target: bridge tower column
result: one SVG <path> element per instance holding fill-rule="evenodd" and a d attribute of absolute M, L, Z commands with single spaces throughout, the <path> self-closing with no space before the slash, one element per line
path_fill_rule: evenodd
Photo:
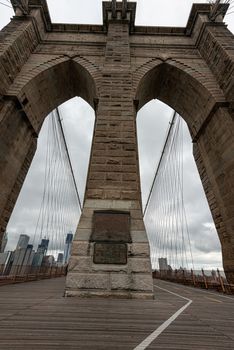
<path fill-rule="evenodd" d="M 24 96 L 19 97 L 16 94 L 8 95 L 8 91 L 18 74 L 37 46 L 39 41 L 38 35 L 35 24 L 32 17 L 28 16 L 21 16 L 19 12 L 18 5 L 15 8 L 17 14 L 5 28 L 1 30 L 0 47 L 0 133 L 0 209 L 0 245 L 9 219 L 30 165 L 36 149 L 38 130 L 35 129 L 24 109 Z M 28 12 L 28 8 L 25 3 L 24 11 Z"/>
<path fill-rule="evenodd" d="M 192 37 L 201 55 L 206 62 L 216 79 L 224 94 L 226 101 L 225 103 L 217 103 L 209 117 L 203 125 L 201 129 L 194 145 L 194 154 L 200 175 L 222 246 L 223 260 L 223 264 L 226 276 L 229 283 L 234 283 L 234 179 L 234 81 L 233 77 L 234 67 L 233 51 L 234 43 L 234 37 L 223 21 L 222 12 L 227 11 L 226 4 L 220 4 L 220 14 L 217 18 L 212 20 L 205 14 L 199 14 Z"/>
<path fill-rule="evenodd" d="M 135 9 L 135 3 L 122 3 L 113 1 L 104 3 L 104 22 L 106 26 L 106 47 L 99 99 L 96 112 L 96 121 L 83 211 L 73 243 L 72 251 L 66 283 L 66 296 L 90 296 L 136 298 L 153 298 L 152 278 L 149 246 L 142 215 L 136 127 L 136 112 L 133 100 L 131 67 L 130 63 L 129 26 L 134 25 Z"/>
<path fill-rule="evenodd" d="M 16 105 L 15 101 L 10 100 L 8 101 L 0 102 L 0 134 L 3 135 L 0 139 L 0 147 L 1 151 L 0 162 L 0 245 L 9 219 L 29 168 L 37 146 L 37 136 L 23 111 Z"/>

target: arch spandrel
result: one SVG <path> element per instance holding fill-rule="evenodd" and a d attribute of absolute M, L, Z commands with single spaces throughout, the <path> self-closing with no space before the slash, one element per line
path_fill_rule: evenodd
<path fill-rule="evenodd" d="M 66 101 L 76 96 L 83 98 L 93 108 L 95 108 L 95 100 L 97 97 L 97 91 L 95 79 L 97 79 L 99 72 L 95 72 L 95 67 L 83 60 L 86 66 L 81 63 L 82 59 L 76 58 L 72 59 L 63 55 L 54 57 L 47 60 L 45 55 L 33 55 L 28 61 L 7 93 L 7 97 L 16 97 L 22 106 L 35 131 L 38 133 L 45 117 L 55 108 Z M 90 68 L 90 72 L 86 67 Z"/>
<path fill-rule="evenodd" d="M 138 110 L 152 99 L 158 99 L 165 103 L 178 112 L 186 121 L 193 138 L 198 133 L 203 124 L 214 108 L 215 104 L 226 104 L 224 95 L 210 71 L 206 72 L 208 68 L 203 61 L 203 70 L 206 69 L 205 75 L 194 68 L 180 61 L 170 59 L 163 61 L 158 60 L 152 61 L 140 68 L 136 73 L 139 80 L 135 79 L 135 88 L 136 93 L 135 98 L 138 103 Z"/>

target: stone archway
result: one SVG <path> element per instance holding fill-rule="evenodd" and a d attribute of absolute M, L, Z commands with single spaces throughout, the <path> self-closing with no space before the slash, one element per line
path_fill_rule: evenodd
<path fill-rule="evenodd" d="M 0 148 L 5 151 L 1 153 L 0 179 L 1 187 L 0 214 L 0 238 L 4 232 L 10 216 L 27 173 L 36 150 L 37 138 L 43 122 L 46 116 L 56 107 L 75 96 L 81 97 L 89 103 L 94 109 L 96 98 L 96 85 L 93 78 L 86 68 L 76 61 L 78 60 L 61 57 L 45 62 L 46 57 L 41 58 L 37 55 L 30 58 L 21 71 L 2 100 L 0 106 L 0 112 L 1 118 L 0 131 L 1 135 Z"/>
<path fill-rule="evenodd" d="M 223 93 L 209 69 L 203 62 L 207 74 L 203 75 L 192 66 L 184 65 L 177 61 L 169 60 L 163 62 L 159 60 L 154 66 L 152 62 L 142 70 L 142 75 L 137 87 L 136 94 L 136 98 L 138 109 L 148 102 L 152 99 L 156 98 L 167 104 L 175 110 L 184 118 L 188 125 L 193 142 L 193 153 L 210 208 L 216 227 L 222 247 L 224 269 L 227 277 L 230 282 L 234 279 L 234 265 L 233 261 L 234 251 L 234 222 L 233 218 L 234 179 L 233 175 L 234 165 L 234 127 L 233 119 L 228 108 L 228 104 Z"/>
<path fill-rule="evenodd" d="M 178 111 L 188 123 L 194 142 L 194 153 L 208 199 L 222 243 L 225 270 L 230 281 L 234 281 L 234 271 L 233 164 L 234 141 L 233 132 L 233 71 L 234 63 L 232 53 L 234 38 L 228 31 L 220 14 L 213 22 L 210 18 L 211 4 L 195 4 L 192 8 L 186 28 L 154 27 L 135 26 L 136 2 L 103 2 L 103 25 L 60 24 L 51 22 L 46 0 L 29 0 L 26 13 L 15 3 L 16 16 L 2 32 L 0 46 L 0 136 L 0 163 L 1 167 L 0 182 L 0 212 L 1 228 L 6 224 L 36 147 L 36 138 L 44 117 L 57 105 L 78 94 L 96 108 L 96 119 L 84 208 L 74 242 L 66 287 L 66 295 L 97 296 L 107 296 L 151 298 L 153 291 L 148 241 L 142 217 L 141 198 L 135 117 L 138 98 L 138 108 L 152 98 L 157 97 Z M 104 236 L 105 243 L 101 234 L 97 235 L 98 220 L 103 217 L 108 229 Z M 124 233 L 121 240 L 118 233 L 120 219 Z M 227 5 L 222 3 L 222 13 L 227 12 Z M 111 248 L 115 259 L 111 259 L 108 253 Z M 108 236 L 109 231 L 116 233 Z"/>

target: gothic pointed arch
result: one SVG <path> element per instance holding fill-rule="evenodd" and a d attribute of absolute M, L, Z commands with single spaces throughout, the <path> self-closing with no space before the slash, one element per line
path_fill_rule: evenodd
<path fill-rule="evenodd" d="M 148 102 L 153 99 L 158 99 L 165 103 L 178 112 L 186 120 L 193 138 L 195 137 L 206 121 L 206 118 L 209 118 L 217 107 L 217 105 L 226 105 L 226 101 L 223 93 L 211 72 L 203 61 L 199 72 L 199 65 L 190 66 L 185 62 L 169 59 L 164 61 L 160 60 L 150 62 L 141 67 L 137 72 L 137 76 L 141 77 L 136 84 L 136 97 L 138 110 Z"/>
<path fill-rule="evenodd" d="M 173 60 L 169 59 L 164 61 L 152 61 L 141 67 L 136 72 L 135 81 L 139 80 L 136 86 L 136 93 L 135 97 L 138 110 L 148 102 L 153 99 L 158 99 L 170 106 L 181 115 L 188 125 L 193 142 L 193 153 L 204 189 L 219 236 L 222 247 L 224 269 L 229 280 L 233 279 L 232 257 L 233 251 L 231 242 L 233 238 L 233 219 L 229 219 L 232 215 L 227 209 L 229 205 L 233 200 L 233 189 L 230 185 L 232 176 L 233 158 L 233 120 L 230 113 L 229 104 L 225 97 L 223 92 L 213 74 L 205 62 L 198 59 L 194 65 L 189 65 L 177 59 Z M 230 187 L 227 193 L 227 187 Z"/>
<path fill-rule="evenodd" d="M 79 58 L 72 59 L 63 55 L 52 57 L 48 57 L 37 55 L 30 58 L 7 93 L 8 98 L 15 96 L 18 99 L 33 127 L 37 131 L 40 127 L 45 117 L 55 108 L 64 102 L 76 96 L 81 97 L 92 106 L 91 107 L 95 108 L 95 101 L 97 97 L 97 90 L 95 81 L 93 77 L 95 67 L 89 64 L 92 73 L 80 62 Z"/>

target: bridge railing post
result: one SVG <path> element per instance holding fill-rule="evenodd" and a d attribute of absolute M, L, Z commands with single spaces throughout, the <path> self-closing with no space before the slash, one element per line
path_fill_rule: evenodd
<path fill-rule="evenodd" d="M 219 269 L 217 269 L 217 272 L 220 285 L 223 292 L 224 294 L 226 291 L 223 281 L 222 277 L 220 273 Z"/>
<path fill-rule="evenodd" d="M 191 276 L 194 287 L 196 287 L 196 278 L 194 274 L 193 269 L 191 269 Z"/>
<path fill-rule="evenodd" d="M 202 270 L 202 274 L 205 288 L 208 289 L 208 286 L 206 276 L 204 271 L 202 268 L 201 272 Z"/>

